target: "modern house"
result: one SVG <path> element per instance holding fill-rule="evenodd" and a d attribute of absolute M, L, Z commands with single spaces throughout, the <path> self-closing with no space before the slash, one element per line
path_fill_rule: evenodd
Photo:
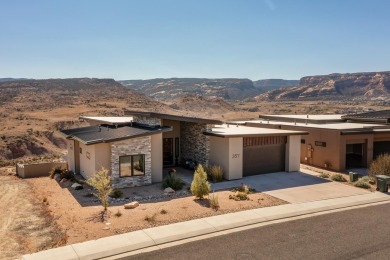
<path fill-rule="evenodd" d="M 306 164 L 333 169 L 339 171 L 343 171 L 350 168 L 364 167 L 368 167 L 373 160 L 379 155 L 385 153 L 390 153 L 390 110 L 386 110 L 352 115 L 260 115 L 258 120 L 234 122 L 247 126 L 253 127 L 299 131 L 304 131 L 310 133 L 300 139 L 300 161 Z"/>
<path fill-rule="evenodd" d="M 251 127 L 234 124 L 226 124 L 222 121 L 204 118 L 178 116 L 178 115 L 148 112 L 126 111 L 126 117 L 81 117 L 80 119 L 88 121 L 91 126 L 60 131 L 67 138 L 68 146 L 68 168 L 86 178 L 90 178 L 95 172 L 103 167 L 107 168 L 111 172 L 113 188 L 140 186 L 162 181 L 163 167 L 179 166 L 190 160 L 207 166 L 215 164 L 223 167 L 225 173 L 224 178 L 228 180 L 241 178 L 250 175 L 282 171 L 298 171 L 300 166 L 300 148 L 301 136 L 306 135 L 306 131 Z"/>

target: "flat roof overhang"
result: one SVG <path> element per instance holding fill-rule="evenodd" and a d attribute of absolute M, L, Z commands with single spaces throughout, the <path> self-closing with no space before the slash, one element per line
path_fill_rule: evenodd
<path fill-rule="evenodd" d="M 259 116 L 260 119 L 276 121 L 288 122 L 305 123 L 320 124 L 335 123 L 339 123 L 347 121 L 340 116 L 342 115 L 272 115 L 264 114 Z"/>
<path fill-rule="evenodd" d="M 85 116 L 80 116 L 79 119 L 80 120 L 90 121 L 102 124 L 109 124 L 113 125 L 115 124 L 119 125 L 123 125 L 131 123 L 133 120 L 133 118 L 131 117 L 111 117 Z"/>
<path fill-rule="evenodd" d="M 204 124 L 208 124 L 219 125 L 223 124 L 223 121 L 218 120 L 214 119 L 203 118 L 195 117 L 190 117 L 177 115 L 160 113 L 153 112 L 135 111 L 125 110 L 125 115 L 140 116 L 141 116 L 164 119 L 169 120 L 179 121 L 197 123 Z"/>
<path fill-rule="evenodd" d="M 233 126 L 216 127 L 209 131 L 204 131 L 203 134 L 205 135 L 219 137 L 223 138 L 242 137 L 259 137 L 280 136 L 304 135 L 308 135 L 310 133 L 303 131 L 299 131 L 287 130 L 267 128 L 251 127 L 241 126 L 237 126 L 231 125 Z"/>

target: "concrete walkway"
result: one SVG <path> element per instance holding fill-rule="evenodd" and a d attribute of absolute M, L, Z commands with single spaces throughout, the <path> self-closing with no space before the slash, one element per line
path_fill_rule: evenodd
<path fill-rule="evenodd" d="M 222 231 L 227 231 L 236 228 L 250 225 L 270 222 L 281 219 L 290 218 L 340 209 L 346 209 L 357 206 L 366 205 L 383 202 L 390 203 L 390 195 L 378 192 L 366 194 L 325 200 L 283 205 L 279 206 L 255 209 L 215 216 L 162 226 L 142 230 L 80 243 L 23 256 L 23 260 L 39 260 L 50 259 L 63 260 L 96 259 L 114 256 L 110 259 L 115 259 L 115 255 L 124 254 L 133 251 L 155 247 L 163 247 L 168 243 L 208 234 L 216 234 Z"/>
<path fill-rule="evenodd" d="M 317 177 L 318 173 L 316 173 L 306 169 L 303 169 L 298 172 L 280 172 L 264 174 L 246 177 L 236 180 L 226 181 L 218 183 L 211 183 L 211 190 L 216 191 L 230 189 L 240 186 L 241 184 L 245 184 L 257 191 L 265 193 L 291 203 L 298 203 L 336 198 L 359 195 L 362 194 L 369 194 L 369 191 L 340 183 Z M 177 173 L 185 182 L 190 183 L 192 182 L 193 172 L 181 168 Z"/>

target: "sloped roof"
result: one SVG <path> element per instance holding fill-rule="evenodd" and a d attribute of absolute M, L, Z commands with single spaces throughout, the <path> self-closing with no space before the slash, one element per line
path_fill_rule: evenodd
<path fill-rule="evenodd" d="M 138 137 L 151 135 L 172 130 L 170 127 L 159 127 L 151 128 L 136 126 L 125 126 L 115 127 L 106 125 L 104 126 L 91 126 L 85 127 L 66 130 L 62 130 L 61 133 L 67 137 L 65 138 L 77 140 L 87 145 L 91 144 L 112 142 L 117 141 L 129 139 Z"/>

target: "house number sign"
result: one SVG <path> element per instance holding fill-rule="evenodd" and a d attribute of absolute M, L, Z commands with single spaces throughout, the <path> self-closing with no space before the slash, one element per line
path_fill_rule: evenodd
<path fill-rule="evenodd" d="M 240 154 L 232 154 L 232 158 L 239 158 L 240 156 Z"/>

